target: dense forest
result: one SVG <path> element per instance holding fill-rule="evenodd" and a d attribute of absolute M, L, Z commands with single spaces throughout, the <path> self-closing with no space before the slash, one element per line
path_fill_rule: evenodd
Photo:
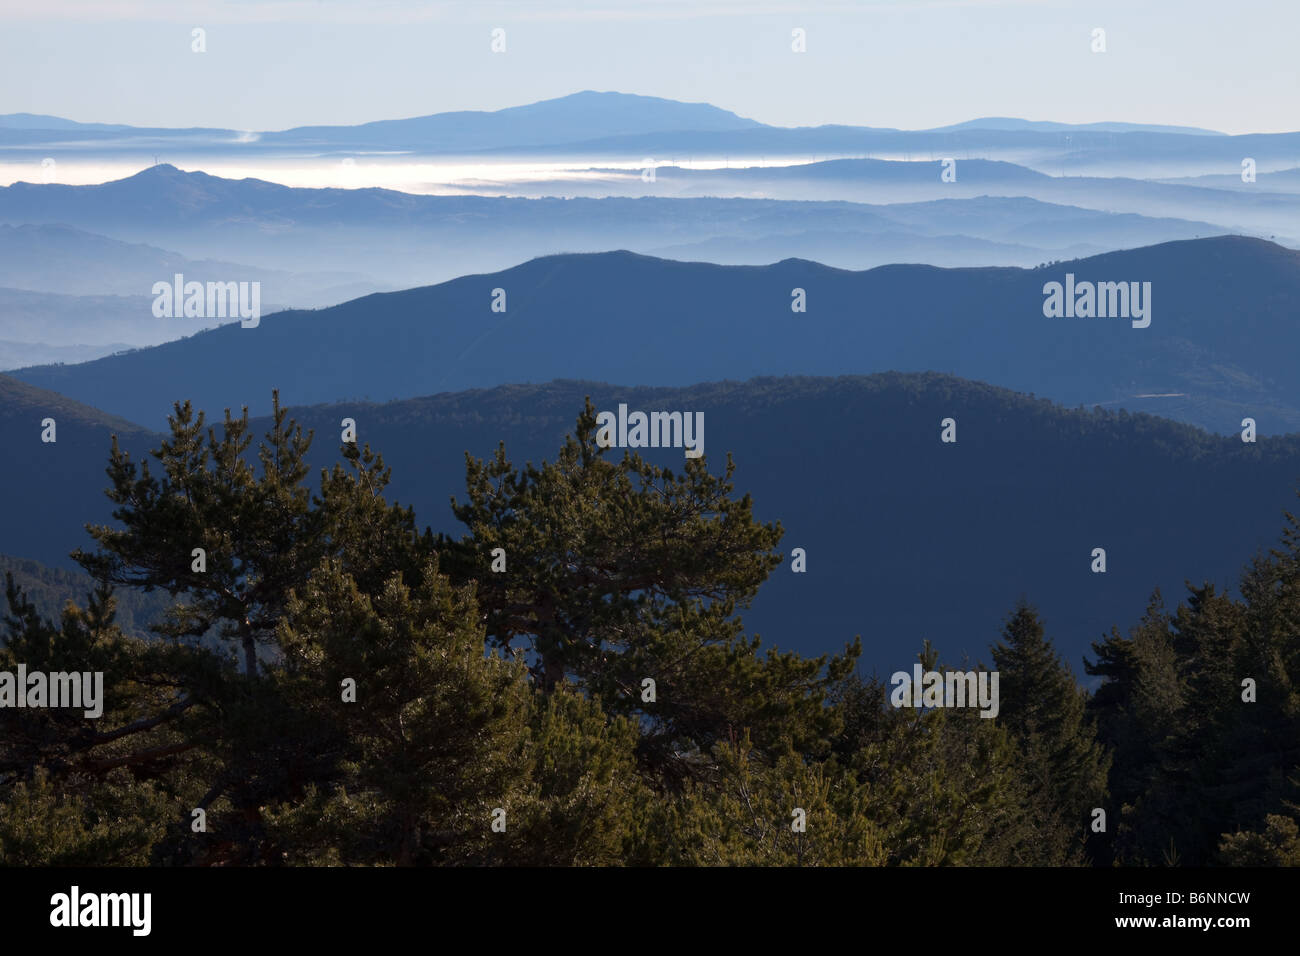
<path fill-rule="evenodd" d="M 310 483 L 309 441 L 277 400 L 268 432 L 255 449 L 247 414 L 210 424 L 186 402 L 151 460 L 135 460 L 115 443 L 108 470 L 115 523 L 91 528 L 95 548 L 74 555 L 96 587 L 56 617 L 9 574 L 0 671 L 103 672 L 104 715 L 90 720 L 77 710 L 0 707 L 0 860 L 8 864 L 263 865 L 1291 865 L 1300 863 L 1300 522 L 1287 513 L 1277 548 L 1248 565 L 1235 597 L 1197 585 L 1172 609 L 1156 591 L 1142 620 L 1095 643 L 1085 670 L 1101 681 L 1091 695 L 1080 688 L 1032 604 L 1012 606 L 984 661 L 944 660 L 927 643 L 916 650 L 925 669 L 989 667 L 1000 673 L 1000 713 L 990 721 L 973 708 L 892 708 L 888 682 L 861 672 L 856 641 L 837 655 L 809 659 L 748 637 L 740 616 L 785 555 L 780 524 L 757 521 L 750 497 L 735 495 L 731 467 L 712 475 L 701 457 L 673 470 L 596 444 L 596 410 L 589 402 L 553 461 L 515 466 L 503 447 L 486 461 L 467 455 L 465 490 L 452 512 L 468 531 L 457 538 L 417 527 L 414 512 L 384 498 L 391 474 L 380 454 L 345 443 L 341 461 Z M 162 595 L 171 607 L 148 638 L 129 632 L 118 615 L 126 595 Z"/>
<path fill-rule="evenodd" d="M 0 574 L 9 575 L 41 617 L 58 619 L 68 599 L 83 599 L 95 586 L 95 581 L 82 571 L 48 567 L 36 561 L 0 554 Z M 117 625 L 128 634 L 144 638 L 150 634 L 149 625 L 163 618 L 171 603 L 164 592 L 146 593 L 140 590 L 122 589 L 114 593 Z"/>

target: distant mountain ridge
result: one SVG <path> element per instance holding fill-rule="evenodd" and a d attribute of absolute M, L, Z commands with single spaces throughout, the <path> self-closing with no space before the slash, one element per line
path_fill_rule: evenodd
<path fill-rule="evenodd" d="M 97 130 L 113 132 L 130 131 L 138 129 L 138 127 L 118 124 L 84 123 L 49 115 L 25 113 L 14 113 L 12 114 L 0 114 L 0 129 L 45 130 Z"/>
<path fill-rule="evenodd" d="M 303 140 L 326 141 L 351 133 L 358 140 L 373 138 L 381 142 L 393 134 L 443 137 L 450 146 L 471 144 L 478 149 L 501 145 L 519 146 L 556 144 L 590 137 L 594 133 L 607 136 L 656 132 L 783 128 L 744 117 L 708 103 L 686 102 L 659 97 L 612 91 L 585 90 L 559 97 L 495 110 L 464 110 L 434 113 L 410 118 L 377 120 L 352 125 L 296 126 L 277 131 L 262 131 L 257 135 L 284 142 Z M 968 129 L 1052 131 L 1151 132 L 1219 136 L 1221 132 L 1193 127 L 1113 122 L 1077 124 L 998 117 L 982 117 L 955 124 L 914 130 L 834 124 L 828 126 L 886 132 L 943 132 Z M 133 131 L 138 130 L 160 131 L 155 127 L 79 122 L 54 116 L 19 113 L 0 115 L 0 129 Z M 516 131 L 507 138 L 501 133 L 510 126 Z"/>
<path fill-rule="evenodd" d="M 786 169 L 715 171 L 664 169 L 652 188 L 635 176 L 634 197 L 563 199 L 564 189 L 544 191 L 545 199 L 419 195 L 383 189 L 295 188 L 255 179 L 232 180 L 160 164 L 129 177 L 97 185 L 18 184 L 0 189 L 0 223 L 64 226 L 175 251 L 190 258 L 256 263 L 263 269 L 299 273 L 364 273 L 382 287 L 410 287 L 470 273 L 495 271 L 543 254 L 628 249 L 643 253 L 720 240 L 756 250 L 743 264 L 759 264 L 793 256 L 858 269 L 901 260 L 889 250 L 896 240 L 909 259 L 940 265 L 1019 265 L 1198 236 L 1243 232 L 1300 222 L 1300 196 L 1252 194 L 1123 180 L 1048 177 L 1024 167 L 993 161 L 960 161 L 957 183 L 941 183 L 939 163 L 846 160 Z M 852 241 L 799 247 L 784 237 L 852 233 Z M 841 201 L 876 194 L 886 205 Z M 1203 208 L 1206 214 L 1189 219 L 1185 213 Z M 1145 203 L 1154 215 L 1139 215 Z"/>
<path fill-rule="evenodd" d="M 375 146 L 419 140 L 445 150 L 551 146 L 599 136 L 667 132 L 724 131 L 762 127 L 766 125 L 705 103 L 688 103 L 649 96 L 588 90 L 549 100 L 492 111 L 458 111 L 404 119 L 375 121 L 353 126 L 296 127 L 280 132 L 261 133 L 263 142 L 273 144 L 309 142 L 320 146 L 339 142 L 364 143 Z"/>
<path fill-rule="evenodd" d="M 76 365 L 18 369 L 14 377 L 157 428 L 172 401 L 186 396 L 211 409 L 249 405 L 255 415 L 266 412 L 272 386 L 308 405 L 360 398 L 385 401 L 438 392 L 580 377 L 598 368 L 611 380 L 672 386 L 766 375 L 828 375 L 939 371 L 1051 398 L 1069 406 L 1103 404 L 1158 413 L 1221 433 L 1239 430 L 1242 417 L 1254 417 L 1262 434 L 1300 430 L 1300 380 L 1294 375 L 1294 356 L 1300 353 L 1300 254 L 1261 240 L 1226 237 L 1163 244 L 1030 269 L 892 265 L 855 273 L 793 258 L 760 268 L 665 260 L 624 252 L 542 257 L 493 274 L 466 276 L 434 286 L 369 296 L 330 308 L 268 315 L 255 330 L 229 325 L 176 342 Z M 1081 281 L 1150 283 L 1153 301 L 1149 328 L 1133 328 L 1126 318 L 1049 318 L 1044 315 L 1044 286 L 1070 274 Z M 806 312 L 791 310 L 801 289 Z M 506 311 L 492 310 L 502 289 Z"/>
<path fill-rule="evenodd" d="M 1217 224 L 1197 235 L 1250 232 L 1300 245 L 1300 192 L 1284 176 L 1266 173 L 1258 184 L 1227 186 L 1220 177 L 1157 182 L 1125 176 L 1100 176 L 1077 167 L 1073 157 L 1053 164 L 1052 175 L 1026 165 L 1000 160 L 950 157 L 946 159 L 914 159 L 842 158 L 784 165 L 706 168 L 666 165 L 657 168 L 653 187 L 645 184 L 636 170 L 609 170 L 604 175 L 578 180 L 540 180 L 483 189 L 488 195 L 570 195 L 590 197 L 669 196 L 679 198 L 725 197 L 790 201 L 847 201 L 870 204 L 886 217 L 897 203 L 985 198 L 1027 199 L 1093 211 L 1175 219 L 1183 223 Z M 1118 233 L 1108 248 L 1133 246 Z M 992 216 L 982 227 L 989 231 L 998 220 Z"/>
<path fill-rule="evenodd" d="M 67 225 L 43 223 L 15 225 L 0 223 L 0 287 L 74 295 L 149 296 L 156 281 L 170 281 L 175 272 L 187 273 L 194 279 L 220 279 L 262 282 L 264 301 L 282 306 L 315 307 L 335 304 L 342 299 L 379 290 L 379 286 L 364 275 L 353 273 L 323 273 L 295 274 L 229 261 L 187 258 L 172 251 L 145 244 L 124 242 Z"/>
<path fill-rule="evenodd" d="M 1118 122 L 1099 122 L 1076 124 L 1047 121 L 1036 121 L 1004 117 L 982 117 L 955 124 L 933 128 L 928 132 L 942 132 L 969 129 L 1029 130 L 1057 132 L 1082 131 L 1105 132 L 1143 132 L 1217 136 L 1228 135 L 1219 131 L 1196 127 Z"/>
<path fill-rule="evenodd" d="M 1042 156 L 1071 154 L 1080 162 L 1120 163 L 1130 176 L 1134 168 L 1186 159 L 1188 166 L 1162 170 L 1161 175 L 1197 175 L 1250 154 L 1264 164 L 1294 159 L 1300 132 L 1230 136 L 1194 127 L 1115 122 L 1077 124 L 988 117 L 931 129 L 906 130 L 845 124 L 782 127 L 766 124 L 706 103 L 685 103 L 653 96 L 586 90 L 564 96 L 493 111 L 453 111 L 401 119 L 382 119 L 349 126 L 300 126 L 274 132 L 203 128 L 167 129 L 76 123 L 64 119 L 13 114 L 0 118 L 0 154 L 14 161 L 30 161 L 30 150 L 40 145 L 50 155 L 121 155 L 162 149 L 214 156 L 255 156 L 289 152 L 344 155 L 374 150 L 409 151 L 423 155 L 627 155 L 807 155 L 813 152 L 853 155 L 912 151 L 1010 160 L 1033 152 Z"/>

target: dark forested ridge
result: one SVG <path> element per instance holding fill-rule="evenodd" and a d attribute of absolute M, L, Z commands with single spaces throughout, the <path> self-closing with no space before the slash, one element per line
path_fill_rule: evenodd
<path fill-rule="evenodd" d="M 1076 671 L 1090 641 L 1141 611 L 1153 585 L 1178 594 L 1185 579 L 1229 585 L 1250 556 L 1271 543 L 1300 476 L 1300 438 L 1266 438 L 1253 445 L 1148 416 L 1064 409 L 1046 401 L 940 375 L 886 375 L 832 379 L 772 379 L 668 389 L 634 389 L 570 381 L 446 395 L 380 406 L 349 405 L 295 410 L 297 418 L 318 431 L 312 458 L 318 466 L 332 460 L 343 417 L 356 419 L 358 440 L 384 452 L 394 469 L 392 495 L 415 509 L 419 525 L 450 531 L 449 496 L 464 496 L 463 451 L 487 458 L 502 439 L 512 460 L 550 460 L 587 394 L 600 409 L 704 411 L 706 458 L 715 472 L 732 453 L 738 489 L 753 494 L 756 514 L 786 530 L 779 549 L 787 556 L 744 617 L 748 629 L 802 653 L 819 654 L 861 634 L 867 667 L 891 672 L 926 637 L 950 654 L 977 654 L 1018 596 L 1029 594 L 1054 623 L 1057 642 Z M 682 450 L 645 450 L 641 453 L 675 470 L 686 464 Z M 807 550 L 808 573 L 792 573 L 790 553 L 797 546 Z M 1091 574 L 1091 551 L 1100 546 L 1107 551 L 1107 573 Z M 957 443 L 941 443 L 941 421 L 956 419 Z"/>
<path fill-rule="evenodd" d="M 48 565 L 68 567 L 68 551 L 84 538 L 84 524 L 89 520 L 106 520 L 109 512 L 102 495 L 105 481 L 103 461 L 115 433 L 124 447 L 144 455 L 158 436 L 142 427 L 61 396 L 0 374 L 0 431 L 8 457 L 0 476 L 4 500 L 9 503 L 0 530 L 0 553 L 37 560 Z M 47 417 L 55 419 L 54 443 L 42 441 Z"/>
<path fill-rule="evenodd" d="M 436 286 L 372 295 L 325 310 L 269 314 L 254 329 L 231 325 L 164 345 L 72 366 L 46 366 L 12 372 L 16 378 L 157 428 L 169 403 L 184 394 L 203 408 L 249 407 L 262 415 L 274 386 L 298 405 L 364 398 L 381 401 L 514 383 L 579 377 L 670 386 L 765 375 L 838 375 L 890 371 L 939 371 L 1044 396 L 1071 406 L 1101 404 L 1164 415 L 1222 433 L 1237 431 L 1244 416 L 1254 418 L 1263 434 L 1300 430 L 1300 379 L 1294 375 L 1293 357 L 1300 352 L 1300 254 L 1264 240 L 1222 237 L 1175 242 L 1031 268 L 944 268 L 898 264 L 855 273 L 793 258 L 761 268 L 670 261 L 624 252 L 544 257 L 492 275 L 471 275 Z M 1044 315 L 1044 284 L 1065 281 L 1068 273 L 1081 282 L 1150 283 L 1151 326 L 1135 329 L 1128 318 L 1049 318 Z M 795 290 L 803 290 L 806 312 L 792 311 Z"/>
<path fill-rule="evenodd" d="M 116 447 L 108 463 L 109 495 L 121 522 L 96 528 L 77 560 L 101 586 L 53 620 L 10 586 L 0 671 L 102 673 L 96 711 L 0 707 L 0 859 L 17 864 L 439 864 L 1268 865 L 1300 863 L 1296 614 L 1300 614 L 1300 525 L 1288 515 L 1272 550 L 1239 576 L 1240 600 L 1206 586 L 1167 606 L 1156 592 L 1143 616 L 1095 641 L 1086 669 L 1101 681 L 1092 695 L 1081 690 L 1051 640 L 1056 625 L 1024 598 L 1007 604 L 1000 624 L 960 648 L 914 640 L 920 668 L 941 673 L 992 664 L 1002 681 L 994 709 L 913 705 L 860 667 L 861 641 L 811 659 L 749 638 L 736 615 L 783 566 L 782 530 L 736 487 L 733 467 L 711 471 L 704 459 L 660 463 L 599 447 L 598 406 L 585 403 L 565 438 L 548 440 L 550 464 L 525 464 L 505 452 L 466 463 L 455 535 L 421 533 L 413 512 L 389 500 L 392 466 L 368 447 L 382 419 L 392 428 L 510 408 L 514 425 L 544 435 L 571 382 L 547 387 L 458 396 L 355 411 L 359 434 L 312 492 L 309 437 L 278 403 L 270 423 L 177 408 L 151 477 Z M 1086 454 L 1093 438 L 1124 430 L 1143 455 L 1136 473 L 1155 479 L 1190 464 L 1201 477 L 1232 470 L 1226 440 L 1151 418 L 1076 413 L 938 375 L 860 380 L 777 381 L 628 394 L 645 403 L 671 395 L 707 408 L 718 389 L 743 391 L 722 435 L 755 408 L 771 423 L 786 389 L 825 402 L 800 411 L 886 411 L 901 445 L 912 409 L 933 418 L 930 401 L 962 399 L 963 436 L 945 451 L 980 447 L 979 413 L 1002 408 L 1001 426 L 1061 431 Z M 161 588 L 176 597 L 160 641 L 135 639 L 121 629 L 112 588 Z M 1015 438 L 983 433 L 1005 472 L 1016 470 Z M 1258 467 L 1295 452 L 1282 441 L 1243 450 Z M 784 443 L 805 475 L 819 472 L 805 438 Z M 942 574 L 921 575 L 933 604 L 947 599 Z M 1084 457 L 1063 464 L 1098 481 Z M 867 604 L 861 585 L 839 600 Z"/>
<path fill-rule="evenodd" d="M 910 659 L 919 640 L 928 638 L 947 653 L 977 655 L 1020 595 L 1030 595 L 1052 622 L 1058 645 L 1075 671 L 1091 641 L 1141 612 L 1154 585 L 1179 594 L 1184 580 L 1230 586 L 1246 561 L 1270 544 L 1300 476 L 1300 438 L 1263 437 L 1254 445 L 1149 416 L 1064 409 L 1047 401 L 945 376 L 888 374 L 834 379 L 782 378 L 653 390 L 568 381 L 447 394 L 376 406 L 361 403 L 294 409 L 295 418 L 316 432 L 309 479 L 337 460 L 342 419 L 354 418 L 359 442 L 381 451 L 395 470 L 389 495 L 414 509 L 419 526 L 451 533 L 459 529 L 448 502 L 465 491 L 464 452 L 490 457 L 501 440 L 515 461 L 552 459 L 588 394 L 600 409 L 703 411 L 705 457 L 714 472 L 733 454 L 738 488 L 754 495 L 756 515 L 783 524 L 780 552 L 787 556 L 744 617 L 747 630 L 806 654 L 824 653 L 861 634 L 866 668 L 889 673 Z M 39 482 L 23 469 L 8 469 L 0 480 L 9 499 L 29 503 L 11 516 L 0 542 L 5 552 L 66 567 L 70 551 L 86 543 L 84 523 L 108 521 L 103 464 L 114 428 L 106 422 L 71 444 L 39 442 L 44 394 L 28 388 L 3 420 L 5 446 L 43 456 Z M 157 438 L 127 429 L 118 438 L 137 459 Z M 687 463 L 682 450 L 644 450 L 651 459 L 675 470 Z M 797 546 L 806 550 L 808 573 L 792 572 L 790 553 Z M 1106 549 L 1107 573 L 1091 573 L 1092 550 Z M 957 443 L 941 442 L 941 421 L 955 418 Z"/>

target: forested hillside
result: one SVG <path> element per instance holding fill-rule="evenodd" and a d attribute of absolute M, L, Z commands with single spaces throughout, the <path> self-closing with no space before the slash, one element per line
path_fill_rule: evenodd
<path fill-rule="evenodd" d="M 84 605 L 51 622 L 14 592 L 0 668 L 104 673 L 105 713 L 94 725 L 76 711 L 0 709 L 0 856 L 13 863 L 372 864 L 1025 864 L 1296 863 L 1300 656 L 1293 625 L 1300 610 L 1300 528 L 1289 518 L 1275 550 L 1242 576 L 1240 601 L 1203 589 L 1095 645 L 1096 694 L 1080 691 L 1031 605 L 1017 601 L 978 657 L 1001 674 L 1000 715 L 989 721 L 973 708 L 894 706 L 886 682 L 859 672 L 857 641 L 826 657 L 779 653 L 747 635 L 735 615 L 780 566 L 781 530 L 701 458 L 666 467 L 597 446 L 597 409 L 588 404 L 546 466 L 513 464 L 504 452 L 470 464 L 456 514 L 468 532 L 445 537 L 419 531 L 412 512 L 385 499 L 389 468 L 369 449 L 350 445 L 313 495 L 306 483 L 308 439 L 279 407 L 260 447 L 245 418 L 208 424 L 187 405 L 178 411 L 153 478 L 118 452 L 109 463 L 110 495 L 124 521 L 98 529 L 79 562 L 105 585 Z M 133 639 L 118 624 L 109 586 L 163 588 L 179 597 L 166 642 Z M 924 641 L 917 649 L 926 670 L 981 667 Z M 197 642 L 213 626 L 223 629 L 224 654 Z"/>

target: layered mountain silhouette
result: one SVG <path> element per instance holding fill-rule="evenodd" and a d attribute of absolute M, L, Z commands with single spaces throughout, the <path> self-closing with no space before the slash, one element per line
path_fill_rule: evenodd
<path fill-rule="evenodd" d="M 66 225 L 45 223 L 16 225 L 0 224 L 0 287 L 78 295 L 103 295 L 148 296 L 153 284 L 179 272 L 195 278 L 237 277 L 262 283 L 264 301 L 281 303 L 285 306 L 317 307 L 378 290 L 366 276 L 354 273 L 293 274 L 225 261 L 191 259 L 170 251 L 145 244 L 123 242 Z"/>
<path fill-rule="evenodd" d="M 135 346 L 165 341 L 179 336 L 160 335 L 159 320 L 153 317 L 151 309 L 152 299 L 147 295 L 124 296 L 108 295 L 68 295 L 0 287 L 0 369 L 55 362 L 77 362 L 99 357 Z M 192 320 L 192 326 L 186 332 L 217 324 Z"/>
<path fill-rule="evenodd" d="M 74 122 L 58 118 L 17 114 L 0 117 L 0 154 L 28 163 L 32 147 L 54 155 L 115 155 L 162 149 L 223 158 L 397 150 L 433 156 L 441 154 L 511 155 L 663 155 L 680 154 L 799 156 L 811 153 L 850 155 L 920 152 L 1002 159 L 1031 158 L 1045 163 L 1067 154 L 1093 169 L 1139 176 L 1173 162 L 1185 167 L 1184 175 L 1209 173 L 1216 164 L 1227 169 L 1249 155 L 1266 165 L 1293 161 L 1300 135 L 1292 133 L 1228 136 L 1197 128 L 1115 122 L 1076 124 L 989 117 L 929 130 L 904 130 L 834 124 L 811 127 L 774 127 L 705 103 L 686 103 L 649 96 L 588 90 L 549 100 L 493 111 L 461 111 L 346 126 L 318 126 L 258 132 L 201 128 L 165 129 Z"/>
<path fill-rule="evenodd" d="M 318 469 L 338 460 L 341 419 L 355 419 L 358 441 L 382 452 L 394 475 L 387 497 L 414 506 L 420 525 L 459 534 L 448 506 L 450 495 L 464 499 L 464 451 L 486 458 L 502 440 L 515 464 L 554 458 L 589 394 L 598 410 L 703 411 L 705 456 L 711 470 L 721 470 L 729 452 L 736 463 L 736 493 L 752 493 L 757 517 L 783 524 L 782 563 L 743 617 L 767 642 L 813 654 L 836 650 L 856 633 L 864 637 L 864 667 L 886 673 L 909 666 L 923 639 L 930 639 L 951 660 L 983 654 L 1020 595 L 1038 603 L 1061 650 L 1076 669 L 1089 641 L 1136 621 L 1156 585 L 1174 602 L 1185 579 L 1231 585 L 1244 561 L 1275 542 L 1300 473 L 1300 437 L 1265 438 L 1252 445 L 1150 416 L 1066 410 L 1040 399 L 938 374 L 885 374 L 868 377 L 767 379 L 672 388 L 636 388 L 568 381 L 447 394 L 380 405 L 359 402 L 301 408 L 291 387 L 281 393 L 298 421 L 316 432 L 310 458 Z M 0 437 L 20 466 L 0 472 L 0 489 L 16 507 L 0 538 L 0 551 L 66 568 L 68 550 L 90 543 L 80 524 L 109 518 L 104 469 L 112 433 L 138 458 L 158 436 L 0 376 Z M 684 464 L 683 449 L 642 449 L 644 456 L 675 469 Z M 40 443 L 40 419 L 58 418 L 58 443 Z M 789 556 L 795 546 L 806 550 L 807 573 L 793 572 Z M 944 418 L 956 420 L 956 443 L 940 441 Z M 1093 548 L 1106 550 L 1107 571 L 1092 573 Z M 257 436 L 269 428 L 265 419 L 253 422 Z M 208 405 L 210 423 L 221 413 Z"/>
<path fill-rule="evenodd" d="M 545 196 L 557 194 L 594 197 L 723 197 L 788 201 L 848 201 L 872 204 L 881 215 L 893 219 L 896 204 L 993 197 L 1034 199 L 1070 214 L 1084 209 L 1097 214 L 1144 216 L 1143 228 L 1163 227 L 1160 240 L 1246 231 L 1294 244 L 1300 243 L 1300 198 L 1284 172 L 1264 174 L 1254 183 L 1241 184 L 1239 166 L 1234 179 L 1217 176 L 1162 182 L 1119 176 L 1085 175 L 1072 153 L 1045 173 L 1017 163 L 976 158 L 947 157 L 954 163 L 946 168 L 944 159 L 918 158 L 911 160 L 848 158 L 774 166 L 742 166 L 731 168 L 693 168 L 671 165 L 657 166 L 653 182 L 646 182 L 638 170 L 593 170 L 596 176 L 489 184 L 483 190 L 504 195 Z M 990 216 L 966 225 L 976 235 L 995 239 L 1003 220 L 995 209 Z M 1133 246 L 1141 239 L 1127 236 L 1119 219 L 1112 219 L 1106 249 Z M 1045 219 L 1050 246 L 1072 235 L 1067 227 Z M 926 224 L 937 222 L 932 211 Z"/>
<path fill-rule="evenodd" d="M 1164 205 L 1161 220 L 1133 214 L 1095 189 L 1078 201 L 1100 203 L 1100 212 L 1006 196 L 977 198 L 1009 176 L 1004 194 L 1041 180 L 1053 190 L 1056 180 L 1009 164 L 981 164 L 993 179 L 980 187 L 963 164 L 959 184 L 940 184 L 938 163 L 861 164 L 855 161 L 771 173 L 791 195 L 786 201 L 760 198 L 767 189 L 741 182 L 738 193 L 759 198 L 671 198 L 684 189 L 690 191 L 695 171 L 681 179 L 670 169 L 651 187 L 626 171 L 618 175 L 638 197 L 556 199 L 553 191 L 550 199 L 415 195 L 391 190 L 294 188 L 257 180 L 230 180 L 161 164 L 124 179 L 91 186 L 17 184 L 0 190 L 0 223 L 70 227 L 127 242 L 175 250 L 188 258 L 258 263 L 229 278 L 253 279 L 270 269 L 318 276 L 316 296 L 364 278 L 390 287 L 427 284 L 472 272 L 493 271 L 541 254 L 627 249 L 653 255 L 678 248 L 687 257 L 698 242 L 733 250 L 720 261 L 762 264 L 793 256 L 854 269 L 907 260 L 943 265 L 1022 265 L 1142 244 L 1238 231 L 1206 221 L 1177 218 L 1178 195 Z M 1227 192 L 1151 184 L 1151 188 L 1197 198 L 1222 196 L 1218 209 L 1235 220 L 1255 209 L 1265 227 L 1286 216 L 1285 206 L 1261 204 Z M 873 206 L 827 199 L 859 188 L 858 172 L 878 170 L 887 178 L 874 186 L 891 204 Z M 306 292 L 299 281 L 290 283 L 283 298 L 304 305 Z M 814 240 L 801 247 L 801 236 L 845 236 L 844 242 Z M 910 197 L 933 200 L 911 204 L 897 202 Z"/>
<path fill-rule="evenodd" d="M 0 222 L 22 228 L 64 232 L 49 258 L 81 262 L 72 278 L 85 284 L 104 273 L 123 251 L 106 248 L 98 260 L 86 232 L 149 248 L 130 257 L 139 264 L 151 256 L 166 279 L 165 257 L 258 265 L 225 269 L 229 281 L 276 275 L 263 300 L 315 306 L 339 302 L 368 290 L 422 285 L 476 272 L 491 272 L 540 255 L 625 249 L 651 255 L 757 265 L 794 257 L 852 269 L 909 261 L 945 266 L 1028 265 L 1148 244 L 1223 234 L 1255 235 L 1293 244 L 1300 215 L 1300 195 L 1215 189 L 1125 180 L 1046 176 L 1009 163 L 959 162 L 958 182 L 941 182 L 942 163 L 846 160 L 782 169 L 702 170 L 661 169 L 652 185 L 624 170 L 576 189 L 612 198 L 557 198 L 565 183 L 514 184 L 509 190 L 551 198 L 415 195 L 391 190 L 293 188 L 258 180 L 229 180 L 160 164 L 122 180 L 91 186 L 17 184 L 0 190 Z"/>
<path fill-rule="evenodd" d="M 120 148 L 133 135 L 165 142 L 169 137 L 188 142 L 197 134 L 209 134 L 218 146 L 222 140 L 248 148 L 373 148 L 418 146 L 443 151 L 477 151 L 513 147 L 547 146 L 629 134 L 732 131 L 766 126 L 706 103 L 687 103 L 650 96 L 612 92 L 582 91 L 566 96 L 493 111 L 453 111 L 405 119 L 383 120 L 354 125 L 296 127 L 281 131 L 267 131 L 250 136 L 243 131 L 211 129 L 163 129 L 75 122 L 57 117 L 28 114 L 0 115 L 0 145 L 26 134 L 25 141 L 58 143 L 70 132 L 104 137 L 100 149 Z"/>
<path fill-rule="evenodd" d="M 214 410 L 247 404 L 255 415 L 267 412 L 272 386 L 305 405 L 361 398 L 383 401 L 441 392 L 600 374 L 608 380 L 678 386 L 704 381 L 787 374 L 834 375 L 889 371 L 941 371 L 1051 398 L 1067 405 L 1110 405 L 1161 414 L 1223 433 L 1238 431 L 1247 416 L 1267 435 L 1300 429 L 1300 382 L 1294 374 L 1294 356 L 1300 353 L 1300 254 L 1261 240 L 1225 237 L 1163 244 L 1035 268 L 944 269 L 899 264 L 856 273 L 794 259 L 759 268 L 661 260 L 625 252 L 544 257 L 495 274 L 467 276 L 435 286 L 369 296 L 327 309 L 266 315 L 256 329 L 230 325 L 167 344 L 72 366 L 36 367 L 13 372 L 18 379 L 156 428 L 173 400 L 186 397 Z M 1136 329 L 1129 318 L 1046 317 L 1044 285 L 1069 279 L 1080 282 L 1151 283 L 1150 326 Z"/>
<path fill-rule="evenodd" d="M 1047 121 L 1035 121 L 1004 117 L 982 117 L 976 119 L 933 129 L 932 133 L 972 129 L 1015 130 L 1031 130 L 1049 132 L 1066 132 L 1083 131 L 1128 133 L 1133 132 L 1172 133 L 1219 136 L 1226 135 L 1218 131 L 1195 127 L 1111 122 L 1072 124 Z"/>
<path fill-rule="evenodd" d="M 1209 130 L 1116 123 L 1078 125 L 989 117 L 932 130 L 771 126 L 708 104 L 590 91 L 524 106 L 270 132 L 144 129 L 21 114 L 0 117 L 0 159 L 123 163 L 158 153 L 186 167 L 211 159 L 336 164 L 349 157 L 470 157 L 485 170 L 476 195 L 414 195 L 386 189 L 304 189 L 160 166 L 95 186 L 19 183 L 0 190 L 0 366 L 37 362 L 0 379 L 0 434 L 18 466 L 0 472 L 0 489 L 15 503 L 0 535 L 0 568 L 17 571 L 49 610 L 88 582 L 69 570 L 68 551 L 89 543 L 83 524 L 110 520 L 104 471 L 112 435 L 138 460 L 157 444 L 173 401 L 191 399 L 216 422 L 225 408 L 266 415 L 274 388 L 317 435 L 313 465 L 332 464 L 343 418 L 393 466 L 391 496 L 416 507 L 420 524 L 455 533 L 447 498 L 463 494 L 463 451 L 486 457 L 502 439 L 515 462 L 553 458 L 588 394 L 600 408 L 703 412 L 710 468 L 735 455 L 738 491 L 752 493 L 759 517 L 783 522 L 785 560 L 745 618 L 769 642 L 815 655 L 862 634 L 866 666 L 886 674 L 909 664 L 925 638 L 952 660 L 984 651 L 1018 597 L 1034 600 L 1072 665 L 1109 628 L 1135 622 L 1155 585 L 1175 600 L 1184 579 L 1231 585 L 1244 561 L 1274 542 L 1300 473 L 1300 409 L 1300 328 L 1300 204 L 1295 165 L 1300 133 L 1228 136 Z M 182 272 L 188 281 L 263 282 L 263 317 L 255 328 L 153 317 L 150 288 Z M 1142 292 L 1150 325 L 1135 328 L 1130 318 L 1045 315 L 1047 284 L 1117 283 Z M 492 182 L 492 163 L 536 163 L 534 180 Z M 792 572 L 789 550 L 806 549 L 808 573 Z M 1257 160 L 1257 181 L 1240 182 L 1242 157 Z M 1107 573 L 1091 573 L 1095 547 L 1107 550 Z M 675 467 L 682 449 L 644 451 Z M 955 421 L 956 443 L 939 441 L 942 421 Z M 1240 441 L 1245 418 L 1254 420 L 1259 442 Z M 320 308 L 275 311 L 284 301 Z M 58 441 L 41 441 L 51 419 Z"/>
<path fill-rule="evenodd" d="M 491 111 L 453 111 L 406 119 L 372 121 L 365 124 L 299 127 L 261 134 L 266 140 L 281 142 L 369 142 L 388 145 L 416 140 L 452 148 L 486 149 L 496 146 L 554 145 L 605 136 L 668 131 L 720 131 L 774 127 L 705 103 L 689 103 L 638 94 L 587 90 L 535 103 Z M 1123 123 L 1072 124 L 1001 117 L 984 117 L 920 132 L 948 132 L 964 130 L 1067 132 L 1071 131 L 1171 133 L 1220 136 L 1224 133 L 1192 127 Z M 19 113 L 0 115 L 0 129 L 126 132 L 145 129 L 120 124 L 84 123 L 53 116 Z M 876 128 L 876 132 L 903 132 Z"/>

